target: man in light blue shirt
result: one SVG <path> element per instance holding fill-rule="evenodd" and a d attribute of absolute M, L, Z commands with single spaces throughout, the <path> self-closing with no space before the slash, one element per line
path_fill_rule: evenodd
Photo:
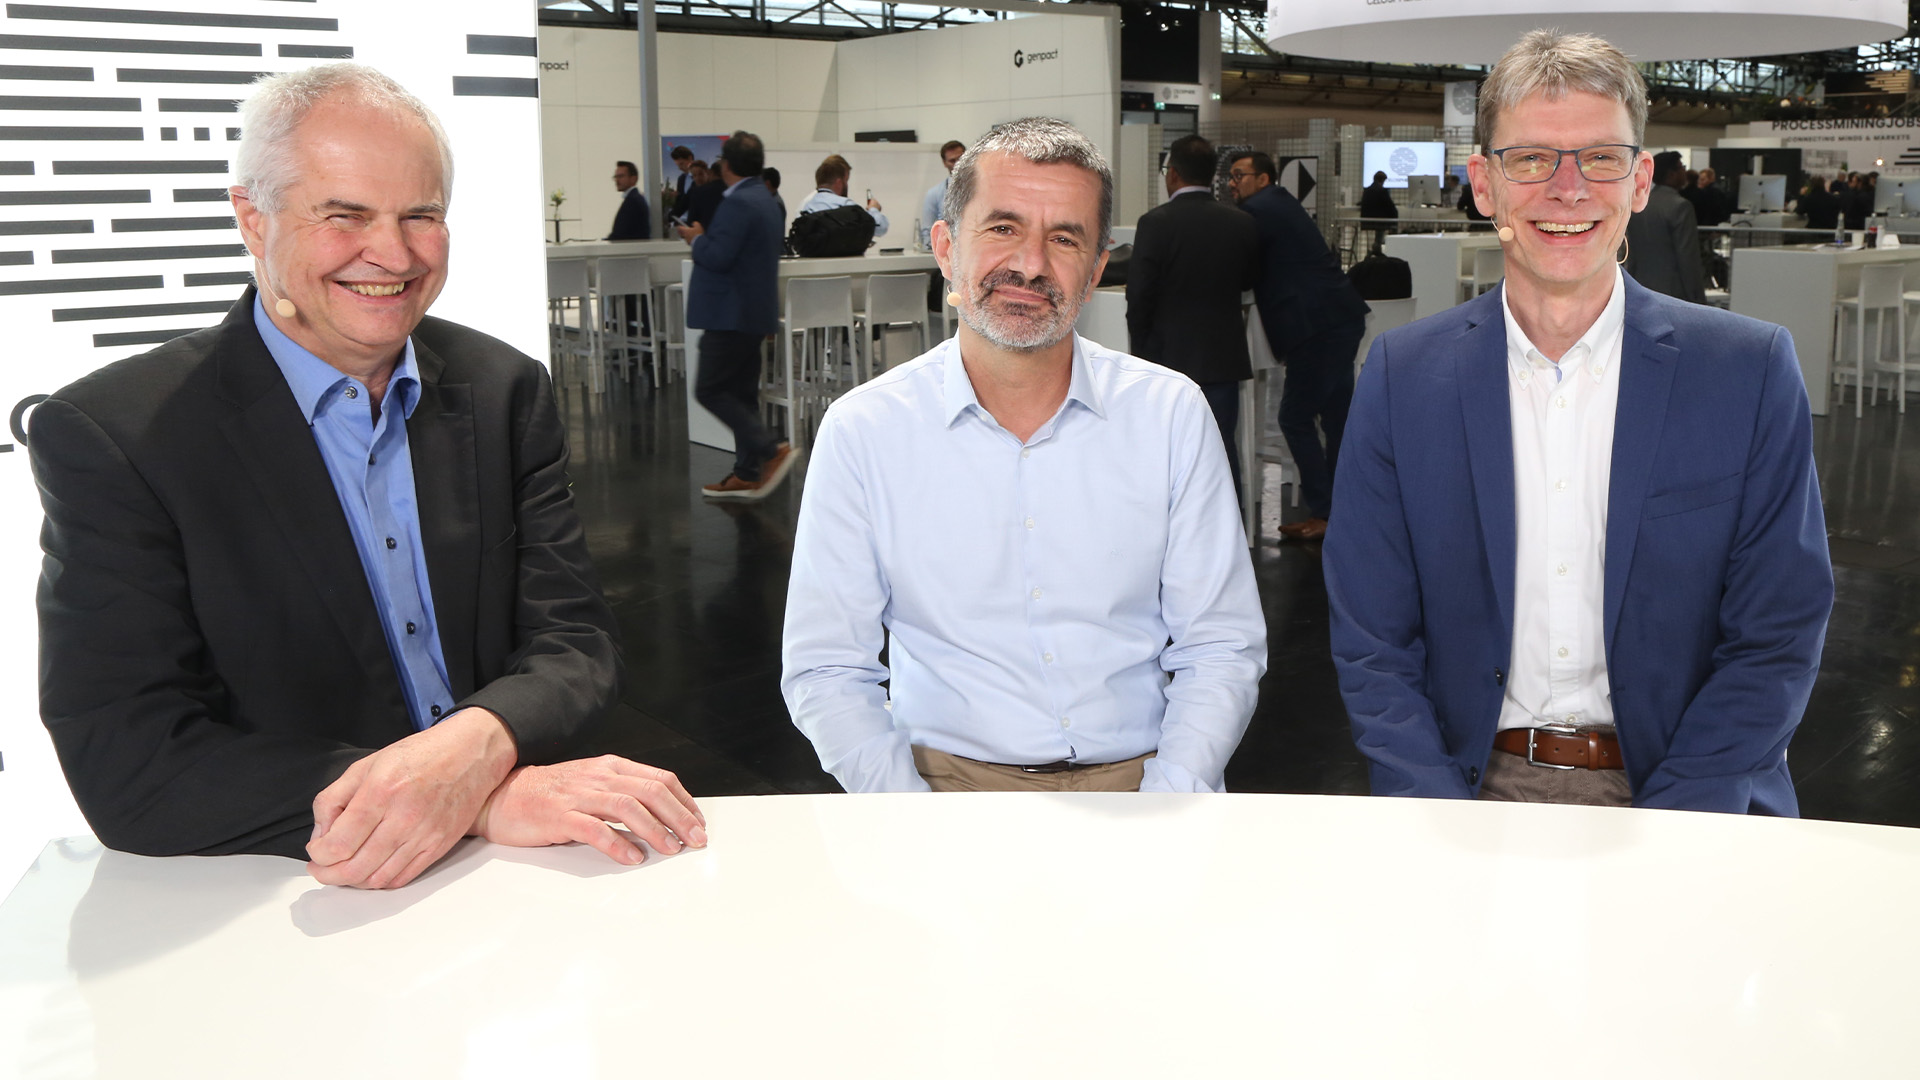
<path fill-rule="evenodd" d="M 857 204 L 848 195 L 851 167 L 844 157 L 835 153 L 828 156 L 816 170 L 817 191 L 801 205 L 798 214 L 813 213 Z M 868 213 L 875 223 L 874 238 L 880 238 L 888 232 L 889 222 L 878 201 L 868 198 L 865 204 Z"/>
<path fill-rule="evenodd" d="M 1253 710 L 1266 658 L 1265 628 L 1222 444 L 1201 391 L 1186 377 L 1074 336 L 1073 321 L 1103 266 L 1111 219 L 1111 172 L 1096 148 L 1065 122 L 1032 118 L 997 127 L 954 170 L 947 214 L 931 236 L 962 321 L 957 338 L 845 395 L 826 414 L 815 445 L 796 540 L 783 646 L 782 689 L 797 726 L 811 738 L 824 766 L 850 791 L 1018 789 L 1216 791 Z"/>
<path fill-rule="evenodd" d="M 951 140 L 943 145 L 940 152 L 943 164 L 948 174 L 930 188 L 923 197 L 922 210 L 919 220 L 918 238 L 921 248 L 931 249 L 931 231 L 934 224 L 942 215 L 944 202 L 950 180 L 950 174 L 967 148 L 959 140 Z"/>

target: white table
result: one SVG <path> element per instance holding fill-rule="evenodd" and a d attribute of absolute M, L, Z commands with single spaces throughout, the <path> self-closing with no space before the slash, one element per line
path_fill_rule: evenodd
<path fill-rule="evenodd" d="M 1474 233 L 1452 232 L 1425 234 L 1401 234 L 1389 236 L 1385 244 L 1386 254 L 1408 261 L 1411 276 L 1416 319 L 1431 316 L 1458 304 L 1461 290 L 1460 278 L 1473 274 L 1474 252 L 1481 249 L 1499 247 L 1498 237 L 1492 232 Z"/>
<path fill-rule="evenodd" d="M 781 259 L 778 271 L 781 302 L 784 306 L 786 282 L 799 277 L 853 276 L 854 311 L 864 310 L 865 279 L 874 274 L 938 271 L 937 261 L 931 253 L 875 254 L 875 248 L 863 256 Z M 735 449 L 731 430 L 696 401 L 694 396 L 698 375 L 698 343 L 702 332 L 690 327 L 686 331 L 686 389 L 690 441 L 730 452 Z M 683 244 L 681 267 L 668 280 L 686 281 L 688 297 L 692 296 L 691 275 L 692 262 Z"/>
<path fill-rule="evenodd" d="M 315 886 L 295 862 L 265 857 L 157 860 L 100 851 L 91 841 L 56 841 L 0 909 L 0 1075 L 131 1077 L 699 1077 L 720 1076 L 1911 1077 L 1912 974 L 1920 960 L 1912 899 L 1920 889 L 1920 830 L 1686 813 L 1333 796 L 983 795 L 739 797 L 705 800 L 713 847 L 626 870 L 581 847 L 517 852 L 472 842 L 408 889 L 372 894 Z"/>
<path fill-rule="evenodd" d="M 1840 249 L 1829 244 L 1739 248 L 1733 253 L 1730 310 L 1784 326 L 1791 334 L 1814 415 L 1827 414 L 1833 358 L 1834 300 L 1858 289 L 1861 265 L 1894 262 L 1907 264 L 1907 289 L 1920 289 L 1920 244 L 1891 249 Z"/>

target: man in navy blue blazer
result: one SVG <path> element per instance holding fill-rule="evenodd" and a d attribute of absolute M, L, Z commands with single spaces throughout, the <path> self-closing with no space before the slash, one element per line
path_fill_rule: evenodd
<path fill-rule="evenodd" d="M 784 221 L 775 199 L 759 178 L 764 166 L 764 147 L 757 136 L 738 130 L 723 144 L 718 168 L 726 190 L 709 228 L 697 223 L 677 230 L 691 244 L 694 267 L 687 298 L 687 325 L 702 330 L 695 399 L 730 428 L 736 443 L 736 463 L 727 477 L 703 488 L 703 496 L 716 499 L 759 500 L 777 488 L 797 458 L 789 445 L 776 439 L 759 420 L 760 342 L 779 328 L 777 277 Z"/>
<path fill-rule="evenodd" d="M 1508 268 L 1501 289 L 1382 337 L 1372 348 L 1351 410 L 1324 556 L 1341 690 L 1376 793 L 1797 814 L 1785 753 L 1811 692 L 1832 600 L 1832 576 L 1812 452 L 1808 401 L 1790 338 L 1783 328 L 1651 293 L 1615 267 L 1629 215 L 1648 201 L 1652 160 L 1638 145 L 1645 129 L 1646 87 L 1628 59 L 1599 38 L 1534 31 L 1502 57 L 1479 97 L 1479 153 L 1468 162 L 1476 202 L 1497 224 Z"/>

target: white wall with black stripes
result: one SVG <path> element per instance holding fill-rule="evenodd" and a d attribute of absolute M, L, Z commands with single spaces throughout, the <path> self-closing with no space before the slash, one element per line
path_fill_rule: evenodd
<path fill-rule="evenodd" d="M 449 282 L 432 313 L 491 332 L 535 356 L 544 356 L 544 257 L 538 208 L 541 194 L 536 7 L 527 0 L 472 0 L 456 6 L 344 0 L 96 0 L 83 6 L 7 2 L 0 10 L 0 406 L 10 421 L 0 436 L 0 895 L 4 895 L 46 837 L 84 830 L 38 718 L 34 610 L 40 509 L 22 444 L 34 400 L 89 371 L 185 332 L 217 323 L 250 278 L 250 267 L 225 198 L 238 128 L 234 102 L 256 76 L 346 57 L 394 75 L 438 112 L 453 143 L 456 177 L 449 216 L 453 240 Z"/>

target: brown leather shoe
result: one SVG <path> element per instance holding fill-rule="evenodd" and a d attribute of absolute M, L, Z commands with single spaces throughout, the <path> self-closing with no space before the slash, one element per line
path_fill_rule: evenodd
<path fill-rule="evenodd" d="M 751 500 L 763 497 L 762 481 L 748 481 L 731 472 L 718 483 L 706 485 L 702 488 L 702 495 L 706 498 Z"/>
<path fill-rule="evenodd" d="M 1322 539 L 1327 531 L 1327 522 L 1324 518 L 1312 517 L 1302 521 L 1280 526 L 1278 531 L 1283 540 L 1313 541 Z"/>
<path fill-rule="evenodd" d="M 789 443 L 783 442 L 777 445 L 774 455 L 761 465 L 761 475 L 760 488 L 756 498 L 765 497 L 778 487 L 801 456 Z"/>

